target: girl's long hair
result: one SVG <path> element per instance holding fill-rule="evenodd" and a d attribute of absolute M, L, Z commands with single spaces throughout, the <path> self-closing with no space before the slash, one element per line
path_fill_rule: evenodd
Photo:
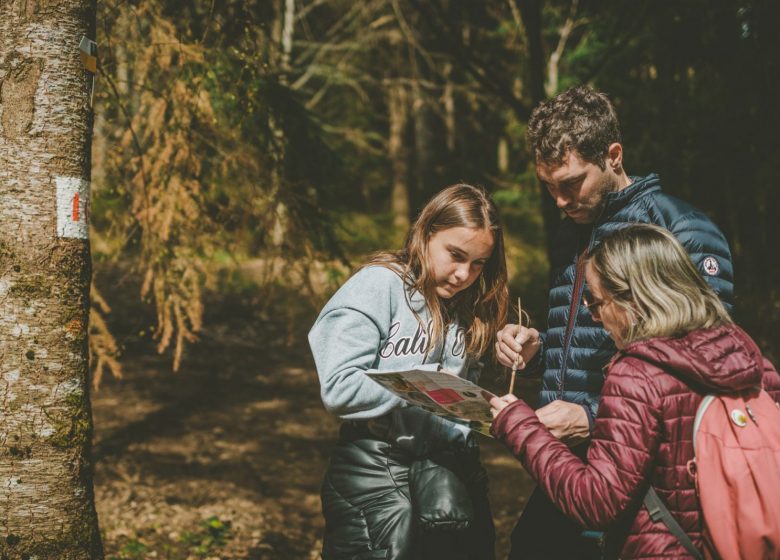
<path fill-rule="evenodd" d="M 491 345 L 493 335 L 506 323 L 508 300 L 507 275 L 503 235 L 496 207 L 484 190 L 467 184 L 456 184 L 443 189 L 426 204 L 408 233 L 404 248 L 399 251 L 387 251 L 374 254 L 364 266 L 379 265 L 386 266 L 394 270 L 402 277 L 410 292 L 417 291 L 423 295 L 432 320 L 428 351 L 442 338 L 449 323 L 454 320 L 465 329 L 466 352 L 471 357 L 481 357 Z M 477 280 L 468 288 L 446 300 L 439 298 L 435 290 L 435 276 L 427 257 L 428 244 L 432 236 L 438 232 L 455 227 L 462 227 L 488 230 L 493 234 L 494 244 L 492 252 Z"/>
<path fill-rule="evenodd" d="M 696 329 L 713 327 L 732 322 L 728 313 L 714 291 L 699 273 L 683 247 L 671 233 L 660 227 L 648 224 L 636 224 L 617 231 L 605 237 L 589 258 L 589 262 L 600 279 L 605 292 L 626 314 L 628 320 L 625 333 L 621 337 L 626 345 L 637 340 L 657 337 L 680 337 Z"/>

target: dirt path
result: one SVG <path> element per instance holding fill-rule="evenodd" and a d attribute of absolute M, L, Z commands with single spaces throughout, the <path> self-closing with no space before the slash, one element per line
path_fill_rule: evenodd
<path fill-rule="evenodd" d="M 96 498 L 107 558 L 126 559 L 155 558 L 318 559 L 323 525 L 320 512 L 319 487 L 330 448 L 336 437 L 338 422 L 324 411 L 319 399 L 318 385 L 306 351 L 283 360 L 280 352 L 247 345 L 249 338 L 223 338 L 204 341 L 178 374 L 169 373 L 169 362 L 142 348 L 126 353 L 126 378 L 119 380 L 108 379 L 92 399 L 96 429 Z M 496 443 L 484 438 L 483 458 L 490 475 L 492 500 L 497 527 L 499 559 L 506 556 L 508 534 L 528 493 L 529 482 L 522 468 Z"/>

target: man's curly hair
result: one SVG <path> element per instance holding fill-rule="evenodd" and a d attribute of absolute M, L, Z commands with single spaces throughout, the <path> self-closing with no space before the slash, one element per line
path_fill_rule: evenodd
<path fill-rule="evenodd" d="M 619 122 L 614 108 L 606 95 L 587 86 L 581 85 L 567 90 L 539 105 L 533 112 L 529 121 L 526 136 L 529 147 L 533 150 L 537 162 L 556 165 L 561 165 L 569 151 L 576 151 L 583 160 L 598 165 L 601 169 L 605 169 L 605 157 L 611 144 L 621 142 L 621 136 Z"/>

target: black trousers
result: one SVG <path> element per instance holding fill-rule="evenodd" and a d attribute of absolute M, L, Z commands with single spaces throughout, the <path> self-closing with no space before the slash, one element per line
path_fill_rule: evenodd
<path fill-rule="evenodd" d="M 532 494 L 511 534 L 510 560 L 559 560 L 563 559 L 580 560 L 599 560 L 603 557 L 600 543 L 595 539 L 582 536 L 584 529 L 576 522 L 565 516 L 547 497 L 538 486 Z M 587 455 L 588 441 L 571 449 L 574 454 L 584 460 Z"/>
<path fill-rule="evenodd" d="M 494 542 L 495 532 L 489 503 L 486 473 L 479 460 L 478 446 L 452 454 L 444 453 L 430 457 L 439 467 L 420 489 L 415 490 L 414 465 L 421 459 L 409 455 L 365 430 L 359 422 L 342 424 L 339 442 L 332 452 L 330 464 L 324 478 L 321 495 L 325 527 L 322 559 L 330 560 L 495 560 Z M 465 499 L 468 504 L 467 510 L 471 512 L 468 527 L 447 523 L 459 516 L 460 504 Z M 440 528 L 421 523 L 421 511 L 427 511 L 427 519 L 440 522 Z M 421 503 L 419 497 L 434 504 Z"/>
<path fill-rule="evenodd" d="M 583 529 L 579 524 L 568 518 L 550 502 L 542 490 L 536 487 L 511 535 L 510 560 L 599 560 L 601 556 L 601 548 L 596 540 L 582 536 Z"/>

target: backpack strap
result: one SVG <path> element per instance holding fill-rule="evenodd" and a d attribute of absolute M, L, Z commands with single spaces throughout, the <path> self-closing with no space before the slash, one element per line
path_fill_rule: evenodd
<path fill-rule="evenodd" d="M 686 533 L 674 518 L 652 486 L 650 485 L 644 499 L 644 504 L 648 511 L 653 522 L 662 521 L 673 535 L 686 549 L 696 560 L 703 560 L 703 555 L 697 548 Z"/>

